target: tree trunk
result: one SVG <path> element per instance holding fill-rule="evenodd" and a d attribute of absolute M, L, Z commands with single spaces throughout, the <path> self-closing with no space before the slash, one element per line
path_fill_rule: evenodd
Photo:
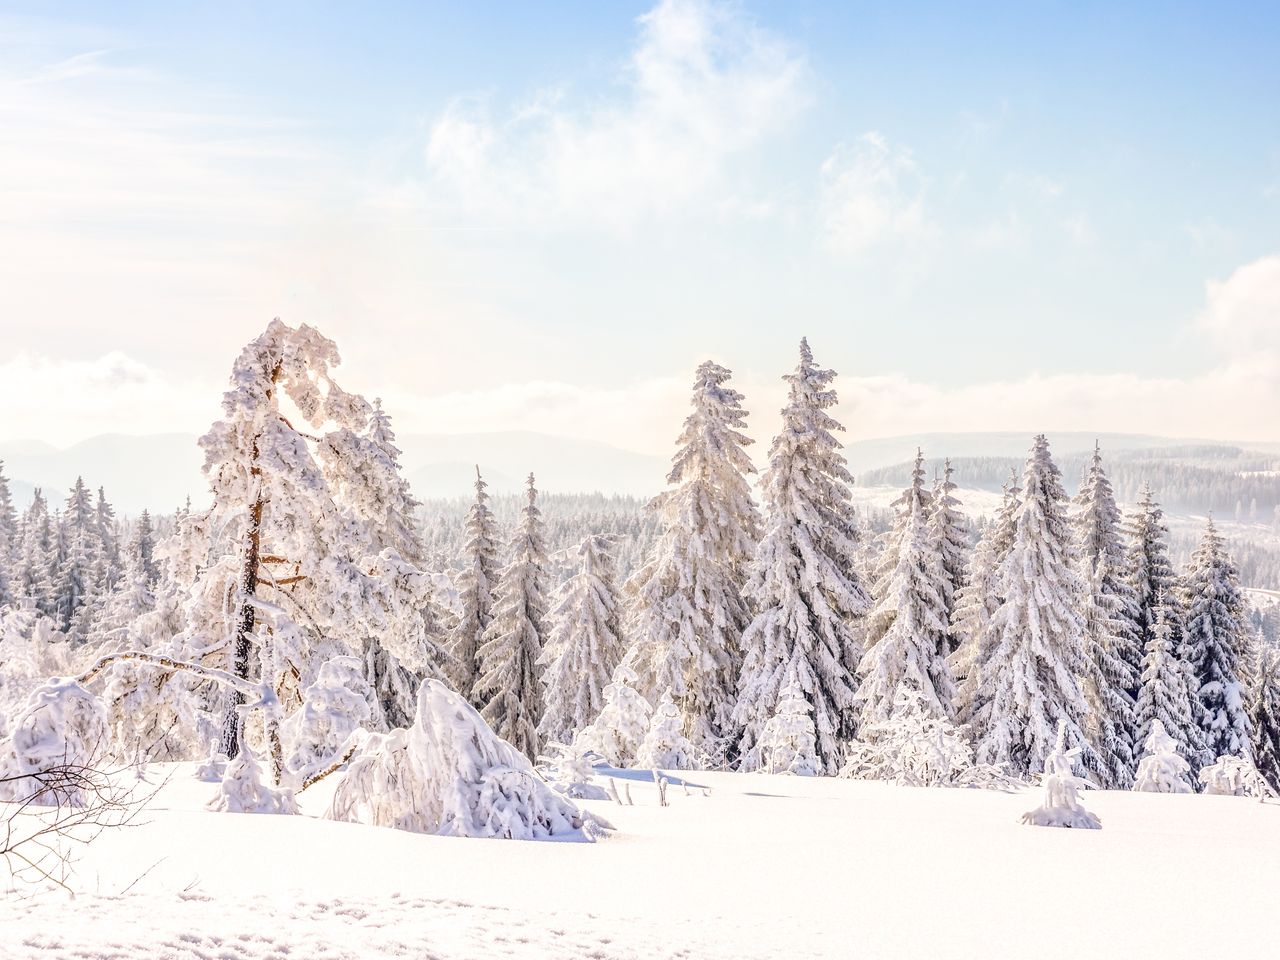
<path fill-rule="evenodd" d="M 249 660 L 252 643 L 251 638 L 255 625 L 256 611 L 251 599 L 256 595 L 260 548 L 260 528 L 264 502 L 260 491 L 251 509 L 249 532 L 241 575 L 241 586 L 243 601 L 233 651 L 232 673 L 240 679 L 249 680 Z M 241 715 L 239 708 L 245 701 L 243 692 L 236 690 L 231 695 L 223 729 L 221 746 L 223 754 L 231 759 L 239 753 Z M 256 476 L 259 472 L 255 465 L 252 472 Z M 257 448 L 255 443 L 254 456 L 256 462 Z"/>

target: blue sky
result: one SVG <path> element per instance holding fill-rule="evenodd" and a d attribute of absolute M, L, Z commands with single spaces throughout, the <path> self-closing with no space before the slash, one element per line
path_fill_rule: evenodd
<path fill-rule="evenodd" d="M 0 433 L 69 441 L 95 432 L 204 428 L 234 351 L 273 315 L 317 325 L 340 343 L 349 386 L 381 394 L 404 427 L 441 432 L 525 428 L 606 439 L 634 449 L 663 450 L 676 433 L 689 371 L 709 355 L 736 369 L 766 438 L 800 334 L 842 375 L 843 417 L 855 437 L 938 429 L 1095 429 L 1274 440 L 1280 377 L 1280 16 L 1276 5 L 891 5 L 669 1 L 653 4 L 5 4 L 0 14 L 0 302 L 0 398 L 11 411 Z M 58 401 L 33 403 L 31 385 L 58 378 Z"/>

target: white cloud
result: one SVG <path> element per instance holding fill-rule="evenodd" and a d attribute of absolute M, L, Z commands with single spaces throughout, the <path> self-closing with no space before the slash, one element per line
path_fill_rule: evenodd
<path fill-rule="evenodd" d="M 919 169 L 909 149 L 892 147 L 880 133 L 870 132 L 861 137 L 851 148 L 840 148 L 822 163 L 819 205 L 820 228 L 823 244 L 831 253 L 852 258 L 861 257 L 873 248 L 888 243 L 928 240 L 938 236 L 938 228 L 926 215 L 924 203 L 924 183 Z"/>
<path fill-rule="evenodd" d="M 1198 326 L 1213 337 L 1219 346 L 1232 355 L 1243 358 L 1256 357 L 1258 350 L 1274 356 L 1280 349 L 1280 255 L 1269 255 L 1238 268 L 1224 281 L 1211 281 L 1207 284 L 1205 308 L 1198 318 Z"/>
<path fill-rule="evenodd" d="M 807 99 L 807 69 L 803 58 L 778 38 L 754 25 L 737 7 L 695 0 L 665 0 L 639 19 L 639 38 L 621 79 L 622 96 L 576 105 L 564 90 L 545 94 L 497 119 L 485 100 L 460 98 L 433 124 L 426 150 L 430 196 L 445 207 L 456 201 L 466 215 L 488 217 L 500 223 L 562 227 L 587 223 L 621 228 L 656 217 L 760 208 L 760 201 L 736 197 L 730 161 L 782 129 Z"/>

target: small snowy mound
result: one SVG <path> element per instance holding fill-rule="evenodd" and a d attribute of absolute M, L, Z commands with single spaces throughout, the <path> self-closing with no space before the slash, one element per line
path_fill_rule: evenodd
<path fill-rule="evenodd" d="M 471 705 L 438 681 L 427 679 L 420 685 L 414 725 L 371 738 L 336 789 L 329 813 L 330 818 L 429 834 L 533 840 L 581 832 L 590 839 L 592 830 L 582 831 L 588 817 L 539 778 L 527 758 L 495 735 Z"/>
<path fill-rule="evenodd" d="M 104 754 L 108 741 L 108 728 L 105 708 L 99 699 L 70 678 L 53 678 L 33 690 L 14 721 L 11 732 L 0 741 L 0 801 L 23 802 L 49 806 L 67 804 L 78 806 L 85 801 L 86 774 Z"/>
<path fill-rule="evenodd" d="M 1081 752 L 1081 748 L 1065 749 L 1065 729 L 1060 723 L 1056 747 L 1045 760 L 1043 781 L 1044 799 L 1042 805 L 1022 816 L 1022 823 L 1041 826 L 1083 829 L 1101 829 L 1101 820 L 1084 807 L 1077 796 L 1079 791 L 1087 782 L 1073 773 L 1074 762 Z"/>
<path fill-rule="evenodd" d="M 208 809 L 217 812 L 296 815 L 299 811 L 293 791 L 272 786 L 263 779 L 261 767 L 257 759 L 242 739 L 240 749 L 236 758 L 228 763 L 218 793 L 208 805 Z"/>
<path fill-rule="evenodd" d="M 1247 758 L 1232 756 L 1223 756 L 1215 763 L 1202 769 L 1198 776 L 1206 794 L 1253 797 L 1259 799 L 1275 798 L 1277 794 L 1251 761 Z"/>
<path fill-rule="evenodd" d="M 1137 775 L 1132 790 L 1140 792 L 1175 793 L 1192 793 L 1193 789 L 1189 778 L 1190 767 L 1187 761 L 1179 755 L 1177 742 L 1167 734 L 1161 719 L 1152 719 L 1150 732 L 1144 744 L 1144 755 L 1139 764 Z"/>
<path fill-rule="evenodd" d="M 609 793 L 602 787 L 591 782 L 594 772 L 590 758 L 576 747 L 553 741 L 547 748 L 550 754 L 540 757 L 539 770 L 554 790 L 569 799 L 609 800 Z"/>

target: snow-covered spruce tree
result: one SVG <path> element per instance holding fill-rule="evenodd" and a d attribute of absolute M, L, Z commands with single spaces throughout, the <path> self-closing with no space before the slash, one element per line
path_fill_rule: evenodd
<path fill-rule="evenodd" d="M 976 691 L 973 718 L 978 762 L 1008 765 L 1011 772 L 1025 775 L 1042 768 L 1056 744 L 1059 724 L 1065 729 L 1065 750 L 1081 747 L 1080 761 L 1089 769 L 1097 769 L 1098 759 L 1082 728 L 1088 709 L 1077 678 L 1084 667 L 1084 621 L 1080 609 L 1086 589 L 1078 574 L 1060 471 L 1052 460 L 1047 439 L 1042 434 L 1036 437 L 1026 465 L 1013 545 L 1001 569 L 1000 592 L 1004 599 L 988 625 L 996 644 L 982 673 L 982 687 Z"/>
<path fill-rule="evenodd" d="M 936 481 L 931 500 L 928 521 L 930 534 L 938 557 L 940 572 L 939 587 L 946 613 L 948 656 L 957 649 L 961 638 L 950 627 L 961 589 L 964 588 L 970 549 L 968 533 L 960 509 L 960 501 L 952 495 L 957 486 L 952 479 L 953 469 L 949 458 L 944 461 L 943 476 Z"/>
<path fill-rule="evenodd" d="M 1130 521 L 1130 543 L 1126 565 L 1128 582 L 1132 593 L 1137 639 L 1145 652 L 1154 632 L 1158 612 L 1162 607 L 1175 644 L 1182 643 L 1182 619 L 1178 601 L 1177 579 L 1168 555 L 1168 530 L 1163 520 L 1163 510 L 1154 498 L 1150 486 L 1144 486 L 1140 499 Z M 1137 689 L 1130 691 L 1136 700 Z"/>
<path fill-rule="evenodd" d="M 102 561 L 98 567 L 101 578 L 96 585 L 98 592 L 104 595 L 114 588 L 120 573 L 119 544 L 116 527 L 116 514 L 113 506 L 107 501 L 103 487 L 99 486 L 95 498 L 93 527 L 97 545 L 97 552 Z"/>
<path fill-rule="evenodd" d="M 650 507 L 662 521 L 663 533 L 645 567 L 638 573 L 629 626 L 642 693 L 652 702 L 669 689 L 681 713 L 685 732 L 702 750 L 716 754 L 733 732 L 732 714 L 741 659 L 740 639 L 751 617 L 743 593 L 747 569 L 759 536 L 760 520 L 746 477 L 755 470 L 744 448 L 753 442 L 743 433 L 746 417 L 741 394 L 727 385 L 732 372 L 714 363 L 705 361 L 696 370 L 690 415 L 686 418 L 667 481 L 673 487 L 655 499 Z"/>
<path fill-rule="evenodd" d="M 1173 628 L 1165 607 L 1158 596 L 1151 638 L 1147 644 L 1136 711 L 1139 743 L 1146 743 L 1157 723 L 1163 735 L 1172 739 L 1185 759 L 1195 767 L 1203 756 L 1203 732 L 1195 717 L 1193 706 L 1196 696 L 1188 688 L 1188 673 L 1177 653 L 1173 638 Z"/>
<path fill-rule="evenodd" d="M 923 694 L 928 707 L 940 717 L 953 717 L 953 683 L 947 660 L 949 645 L 943 582 L 945 578 L 938 550 L 939 544 L 929 527 L 929 494 L 924 485 L 923 455 L 918 452 L 911 484 L 893 504 L 898 515 L 873 590 L 874 604 L 866 619 L 865 652 L 859 664 L 859 686 L 854 699 L 859 705 L 859 728 L 865 728 L 889 717 L 900 688 L 905 687 Z"/>
<path fill-rule="evenodd" d="M 811 715 L 812 709 L 801 687 L 797 673 L 791 670 L 783 687 L 777 713 L 765 724 L 759 747 L 761 759 L 759 770 L 764 773 L 815 776 L 820 772 L 816 751 L 816 732 Z"/>
<path fill-rule="evenodd" d="M 965 584 L 958 593 L 951 623 L 951 634 L 960 644 L 949 660 L 953 674 L 959 682 L 957 713 L 962 722 L 971 723 L 976 694 L 983 686 L 983 671 L 997 640 L 989 630 L 990 619 L 1001 604 L 1000 572 L 1014 541 L 1018 510 L 1021 504 L 1016 476 L 1012 475 L 1004 486 L 1003 503 L 995 518 L 987 525 L 970 557 Z"/>
<path fill-rule="evenodd" d="M 145 508 L 140 514 L 135 524 L 134 535 L 129 548 L 140 559 L 142 571 L 146 578 L 148 586 L 154 586 L 159 576 L 160 570 L 155 554 L 155 532 L 150 512 Z"/>
<path fill-rule="evenodd" d="M 3 461 L 0 461 L 0 608 L 13 604 L 17 599 L 14 582 L 18 545 L 18 516 L 13 504 L 11 491 L 8 480 L 4 473 Z"/>
<path fill-rule="evenodd" d="M 1160 720 L 1154 719 L 1143 741 L 1143 752 L 1133 787 L 1133 791 L 1165 793 L 1192 793 L 1189 764 L 1180 753 L 1181 746 L 1173 737 L 1169 736 Z"/>
<path fill-rule="evenodd" d="M 647 733 L 652 707 L 634 687 L 638 676 L 625 656 L 613 673 L 612 681 L 604 690 L 605 705 L 600 714 L 576 739 L 575 746 L 582 751 L 594 751 L 614 767 L 627 767 L 634 763 Z"/>
<path fill-rule="evenodd" d="M 841 777 L 878 780 L 912 786 L 1007 785 L 1010 779 L 994 767 L 974 767 L 972 750 L 962 730 L 932 710 L 922 693 L 906 687 L 900 687 L 890 717 L 859 730 L 860 740 L 849 743 L 845 763 L 840 772 Z"/>
<path fill-rule="evenodd" d="M 533 474 L 526 480 L 526 505 L 510 545 L 510 561 L 501 574 L 494 615 L 477 654 L 481 671 L 475 687 L 475 699 L 484 704 L 481 714 L 497 733 L 532 760 L 538 756 L 539 741 L 537 728 L 543 712 L 540 659 L 546 635 L 546 571 L 548 563 Z"/>
<path fill-rule="evenodd" d="M 1065 728 L 1060 726 L 1058 742 L 1055 749 L 1046 760 L 1042 780 L 1045 798 L 1039 807 L 1023 815 L 1022 822 L 1031 825 L 1083 829 L 1101 829 L 1101 822 L 1098 817 L 1086 809 L 1079 799 L 1079 792 L 1087 782 L 1073 774 L 1075 755 L 1080 748 L 1065 749 Z"/>
<path fill-rule="evenodd" d="M 583 540 L 577 551 L 580 561 L 579 572 L 562 585 L 550 617 L 550 635 L 542 656 L 545 708 L 538 728 L 543 743 L 560 742 L 568 745 L 604 708 L 604 690 L 622 657 L 620 617 L 611 539 L 593 534 Z"/>
<path fill-rule="evenodd" d="M 31 502 L 23 514 L 21 521 L 20 550 L 17 559 L 14 591 L 17 598 L 30 600 L 41 615 L 54 619 L 58 617 L 58 604 L 54 578 L 59 560 L 56 548 L 53 521 L 48 509 L 47 501 L 40 488 L 36 488 Z"/>
<path fill-rule="evenodd" d="M 683 719 L 669 692 L 664 692 L 650 719 L 649 728 L 636 755 L 636 766 L 654 769 L 682 770 L 698 767 L 697 748 L 683 735 Z"/>
<path fill-rule="evenodd" d="M 1121 515 L 1103 464 L 1098 444 L 1079 493 L 1074 501 L 1074 522 L 1082 576 L 1088 588 L 1084 605 L 1086 658 L 1083 685 L 1090 711 L 1085 730 L 1104 762 L 1098 773 L 1104 786 L 1123 788 L 1131 783 L 1137 760 L 1138 730 L 1135 715 L 1135 695 L 1139 688 L 1143 653 L 1136 628 L 1138 614 L 1135 591 L 1126 576 L 1127 564 L 1122 536 Z"/>
<path fill-rule="evenodd" d="M 496 523 L 488 504 L 487 486 L 477 466 L 475 485 L 476 497 L 466 517 L 465 528 L 466 541 L 463 550 L 463 568 L 457 583 L 462 611 L 456 622 L 450 644 L 451 657 L 450 676 L 455 688 L 475 706 L 482 707 L 475 699 L 474 693 L 479 675 L 478 651 L 493 615 L 493 594 L 499 570 Z"/>
<path fill-rule="evenodd" d="M 857 623 L 870 606 L 868 597 L 854 570 L 858 528 L 850 500 L 851 477 L 833 432 L 843 429 L 826 411 L 838 401 L 831 384 L 837 374 L 815 365 L 807 340 L 801 341 L 799 366 L 783 379 L 790 385 L 781 433 L 774 439 L 763 483 L 767 520 L 746 592 L 758 611 L 743 636 L 744 659 L 734 720 L 742 729 L 742 769 L 755 770 L 763 761 L 758 746 L 766 723 L 778 712 L 788 669 L 795 669 L 800 687 L 813 710 L 818 759 L 824 772 L 835 773 L 840 765 L 840 743 L 854 733 L 856 668 L 861 653 L 856 634 Z"/>
<path fill-rule="evenodd" d="M 1253 760 L 1260 773 L 1275 790 L 1280 791 L 1280 651 L 1268 646 L 1260 636 L 1256 642 L 1256 663 L 1248 702 Z"/>
<path fill-rule="evenodd" d="M 1194 553 L 1184 582 L 1183 606 L 1186 612 L 1184 637 L 1202 710 L 1201 715 L 1207 761 L 1224 756 L 1249 756 L 1250 736 L 1242 672 L 1246 664 L 1250 637 L 1247 602 L 1240 587 L 1238 573 L 1211 518 L 1207 523 L 1198 548 Z"/>

